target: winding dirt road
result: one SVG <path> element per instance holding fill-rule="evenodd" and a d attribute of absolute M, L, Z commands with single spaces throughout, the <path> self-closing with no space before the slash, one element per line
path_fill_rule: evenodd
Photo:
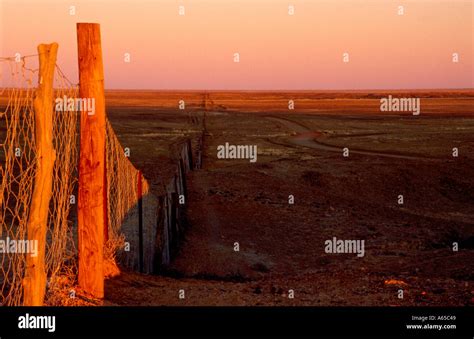
<path fill-rule="evenodd" d="M 328 144 L 317 140 L 314 131 L 304 125 L 285 118 L 271 116 L 266 119 L 280 124 L 297 133 L 297 135 L 287 140 L 292 144 L 318 150 L 341 153 L 342 151 L 341 147 Z M 399 154 L 358 149 L 350 148 L 350 153 L 355 154 L 360 154 L 364 155 L 385 157 L 392 158 L 414 160 L 424 160 L 439 161 L 439 159 L 406 154 Z"/>

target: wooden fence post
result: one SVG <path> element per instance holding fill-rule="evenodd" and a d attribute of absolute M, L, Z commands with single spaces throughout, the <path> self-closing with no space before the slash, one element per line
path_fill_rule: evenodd
<path fill-rule="evenodd" d="M 27 228 L 27 237 L 29 241 L 37 241 L 38 249 L 36 256 L 27 254 L 25 276 L 23 282 L 23 305 L 28 306 L 39 306 L 43 305 L 46 286 L 45 253 L 46 245 L 46 236 L 50 201 L 52 193 L 52 187 L 53 169 L 56 156 L 53 144 L 53 86 L 58 44 L 54 43 L 48 45 L 42 44 L 38 46 L 39 60 L 39 83 L 34 100 L 35 122 L 36 164 L 36 171 L 34 179 L 34 186 Z"/>
<path fill-rule="evenodd" d="M 78 222 L 79 271 L 78 278 L 80 287 L 86 292 L 97 298 L 104 298 L 104 266 L 103 262 L 105 219 L 104 197 L 106 193 L 104 185 L 105 165 L 105 150 L 106 124 L 103 67 L 100 31 L 100 24 L 78 23 L 77 28 L 80 95 L 81 99 L 95 99 L 95 113 L 91 114 L 83 108 L 81 112 L 80 152 L 79 169 Z"/>

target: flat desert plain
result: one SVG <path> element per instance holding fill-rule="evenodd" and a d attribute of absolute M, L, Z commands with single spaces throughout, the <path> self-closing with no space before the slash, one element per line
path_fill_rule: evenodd
<path fill-rule="evenodd" d="M 131 159 L 153 186 L 162 176 L 164 164 L 173 157 L 173 146 L 178 140 L 196 135 L 201 129 L 205 129 L 203 167 L 188 175 L 187 230 L 175 259 L 157 275 L 144 275 L 124 270 L 120 276 L 106 281 L 106 305 L 316 305 L 320 306 L 379 305 L 407 306 L 474 305 L 474 261 L 474 94 L 472 90 L 345 92 L 328 91 L 290 92 L 107 91 L 108 116 L 122 144 L 132 149 Z M 380 112 L 380 99 L 388 96 L 420 98 L 420 115 L 409 112 Z M 257 160 L 218 158 L 218 149 L 226 144 L 256 146 Z M 328 253 L 327 244 L 335 239 L 364 241 L 363 256 L 356 253 Z M 193 117 L 199 117 L 202 125 L 192 124 Z M 185 299 L 178 298 L 180 289 L 185 290 Z M 294 110 L 287 109 L 293 99 Z"/>

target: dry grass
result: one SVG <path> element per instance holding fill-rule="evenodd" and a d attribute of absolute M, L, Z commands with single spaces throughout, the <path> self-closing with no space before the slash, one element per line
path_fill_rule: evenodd
<path fill-rule="evenodd" d="M 379 109 L 380 105 L 380 98 L 390 95 L 397 97 L 410 97 L 421 98 L 422 106 L 422 113 L 431 114 L 463 114 L 470 115 L 474 114 L 474 89 L 465 89 L 461 90 L 395 90 L 373 91 L 250 91 L 143 91 L 110 90 L 106 92 L 106 100 L 109 107 L 137 106 L 152 107 L 169 110 L 178 110 L 178 102 L 184 99 L 186 106 L 185 112 L 205 109 L 211 111 L 246 112 L 267 113 L 304 113 L 327 114 L 357 114 L 382 115 Z M 296 103 L 293 111 L 288 111 L 288 102 L 291 98 Z"/>

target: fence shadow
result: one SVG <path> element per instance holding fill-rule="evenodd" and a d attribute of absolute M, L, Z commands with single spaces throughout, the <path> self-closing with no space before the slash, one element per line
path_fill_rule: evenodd
<path fill-rule="evenodd" d="M 125 239 L 125 247 L 119 250 L 116 256 L 117 262 L 122 266 L 131 270 L 149 274 L 159 273 L 162 269 L 168 265 L 178 250 L 187 226 L 186 210 L 185 203 L 187 196 L 186 176 L 189 171 L 200 167 L 202 150 L 202 138 L 200 138 L 193 152 L 190 138 L 179 146 L 178 159 L 174 175 L 170 178 L 163 189 L 164 193 L 158 196 L 153 193 L 149 192 L 142 196 L 140 200 L 128 210 L 122 221 L 120 229 Z"/>

